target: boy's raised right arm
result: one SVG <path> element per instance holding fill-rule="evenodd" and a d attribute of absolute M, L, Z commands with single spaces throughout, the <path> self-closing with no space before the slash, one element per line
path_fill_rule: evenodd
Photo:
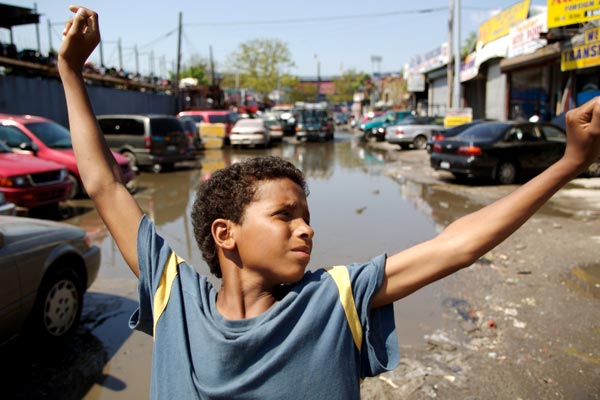
<path fill-rule="evenodd" d="M 81 7 L 70 6 L 71 11 L 75 13 L 74 17 L 67 23 L 63 32 L 63 41 L 59 51 L 58 66 L 65 93 L 73 146 L 78 167 L 85 190 L 94 203 L 99 213 L 128 264 L 135 275 L 139 276 L 136 241 L 138 226 L 143 214 L 139 206 L 122 182 L 119 168 L 98 126 L 86 89 L 82 73 L 83 65 L 99 42 L 100 38 L 97 13 Z"/>

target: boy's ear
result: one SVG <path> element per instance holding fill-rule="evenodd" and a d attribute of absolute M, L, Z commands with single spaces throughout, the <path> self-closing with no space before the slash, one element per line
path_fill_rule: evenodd
<path fill-rule="evenodd" d="M 223 249 L 228 250 L 233 250 L 235 247 L 235 241 L 232 234 L 233 223 L 229 220 L 225 219 L 216 219 L 212 224 L 211 228 L 211 232 L 217 246 Z"/>

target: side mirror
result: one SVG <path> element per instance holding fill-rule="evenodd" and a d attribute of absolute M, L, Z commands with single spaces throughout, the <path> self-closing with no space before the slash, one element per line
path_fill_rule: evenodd
<path fill-rule="evenodd" d="M 30 151 L 36 154 L 38 150 L 38 146 L 34 143 L 33 142 L 29 143 L 23 142 L 19 144 L 19 149 L 25 151 Z"/>

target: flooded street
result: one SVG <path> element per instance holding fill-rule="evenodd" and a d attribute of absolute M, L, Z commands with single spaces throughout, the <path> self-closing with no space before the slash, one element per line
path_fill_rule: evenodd
<path fill-rule="evenodd" d="M 451 221 L 482 206 L 482 200 L 469 195 L 470 191 L 482 192 L 481 187 L 442 187 L 438 178 L 413 179 L 411 175 L 415 170 L 426 169 L 424 152 L 404 152 L 407 158 L 395 174 L 389 174 L 390 151 L 361 143 L 349 132 L 337 131 L 335 142 L 301 143 L 287 139 L 269 149 L 223 150 L 206 150 L 197 164 L 180 166 L 173 171 L 160 173 L 142 172 L 136 179 L 137 190 L 135 196 L 143 210 L 155 221 L 158 232 L 167 239 L 176 252 L 195 266 L 200 273 L 210 275 L 193 238 L 190 214 L 198 184 L 215 170 L 253 156 L 271 154 L 289 159 L 305 173 L 310 191 L 308 198 L 315 237 L 310 269 L 367 260 L 385 252 L 391 254 L 430 238 Z M 26 344 L 18 342 L 2 352 L 1 357 L 14 359 L 16 367 L 5 371 L 12 398 L 110 399 L 148 398 L 153 338 L 128 328 L 129 317 L 137 306 L 137 283 L 88 199 L 80 199 L 68 203 L 64 221 L 81 227 L 91 234 L 93 240 L 102 250 L 102 263 L 98 277 L 86 295 L 81 327 L 68 349 L 57 355 L 41 356 L 28 352 Z M 435 332 L 451 331 L 457 324 L 455 310 L 459 315 L 471 307 L 464 299 L 471 294 L 454 275 L 427 287 L 394 304 L 399 343 L 404 350 L 423 346 L 425 336 Z M 543 213 L 560 216 L 566 213 L 564 195 L 544 208 Z M 489 186 L 483 192 L 493 197 L 512 189 Z M 497 271 L 503 255 L 488 262 Z M 531 275 L 530 268 L 517 278 L 523 281 Z M 480 285 L 491 294 L 497 286 Z M 371 398 L 378 398 L 386 390 L 379 388 Z M 217 278 L 210 278 L 214 285 L 219 285 Z M 482 293 L 487 303 L 491 295 Z M 412 364 L 410 371 L 419 370 Z"/>

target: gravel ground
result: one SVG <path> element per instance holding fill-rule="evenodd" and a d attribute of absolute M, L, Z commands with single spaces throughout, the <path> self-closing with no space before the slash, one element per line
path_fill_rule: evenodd
<path fill-rule="evenodd" d="M 600 178 L 574 180 L 511 237 L 470 267 L 446 279 L 444 286 L 448 318 L 452 321 L 442 330 L 432 332 L 424 337 L 422 346 L 401 346 L 401 362 L 396 370 L 365 381 L 362 386 L 362 399 L 600 399 Z M 386 173 L 401 182 L 423 185 L 432 198 L 434 218 L 441 228 L 458 217 L 491 202 L 515 189 L 516 185 L 498 186 L 484 182 L 467 185 L 457 184 L 449 174 L 435 172 L 429 167 L 427 152 L 412 150 L 400 151 L 386 144 L 371 144 L 373 151 L 383 152 L 390 163 L 386 164 Z M 435 195 L 441 199 L 436 206 Z"/>

